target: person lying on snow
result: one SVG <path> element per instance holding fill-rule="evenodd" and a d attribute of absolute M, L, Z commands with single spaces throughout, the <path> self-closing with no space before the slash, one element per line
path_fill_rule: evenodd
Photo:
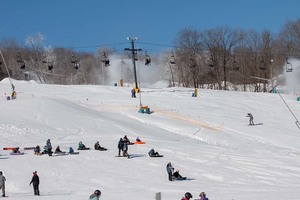
<path fill-rule="evenodd" d="M 63 152 L 61 151 L 60 146 L 57 146 L 56 150 L 55 148 L 55 153 L 58 154 Z"/>
<path fill-rule="evenodd" d="M 176 170 L 173 174 L 174 179 L 180 179 L 183 177 L 179 174 L 179 170 Z"/>
<path fill-rule="evenodd" d="M 11 151 L 14 153 L 20 153 L 19 148 L 19 147 L 15 148 Z"/>

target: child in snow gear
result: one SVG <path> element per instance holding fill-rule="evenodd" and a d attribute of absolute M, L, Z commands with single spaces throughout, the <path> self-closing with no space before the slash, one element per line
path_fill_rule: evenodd
<path fill-rule="evenodd" d="M 201 192 L 199 196 L 200 196 L 200 200 L 210 200 L 206 197 L 206 193 L 205 192 Z"/>
<path fill-rule="evenodd" d="M 39 176 L 37 175 L 37 171 L 35 171 L 34 173 L 33 171 L 33 176 L 31 181 L 29 185 L 33 184 L 34 195 L 38 195 L 38 196 L 40 195 L 39 188 Z"/>
<path fill-rule="evenodd" d="M 253 119 L 253 115 L 251 113 L 247 113 L 246 117 L 247 117 L 251 118 L 249 120 L 249 125 L 254 125 Z"/>
<path fill-rule="evenodd" d="M 95 191 L 91 196 L 90 194 L 89 200 L 99 200 L 101 195 L 101 191 L 99 190 L 95 190 Z"/>
<path fill-rule="evenodd" d="M 39 145 L 37 145 L 34 149 L 34 155 L 40 155 L 41 153 L 40 154 L 41 150 Z"/>
<path fill-rule="evenodd" d="M 94 146 L 95 150 L 98 150 L 103 151 L 108 150 L 106 148 L 102 147 L 101 146 L 99 143 L 99 141 L 97 141 Z"/>
<path fill-rule="evenodd" d="M 190 192 L 186 192 L 185 195 L 186 196 L 181 199 L 184 200 L 188 200 L 194 197 L 192 195 Z"/>
<path fill-rule="evenodd" d="M 6 179 L 3 175 L 3 173 L 4 172 L 0 171 L 0 189 L 2 189 L 2 197 L 5 197 L 5 183 Z"/>
<path fill-rule="evenodd" d="M 121 137 L 118 143 L 118 155 L 119 157 L 121 153 L 121 149 L 123 152 L 123 140 Z"/>
<path fill-rule="evenodd" d="M 166 170 L 168 174 L 168 177 L 169 181 L 173 181 L 172 174 L 173 176 L 174 169 L 171 163 L 172 162 L 169 162 L 166 167 Z"/>
<path fill-rule="evenodd" d="M 149 156 L 151 157 L 160 156 L 159 153 L 154 150 L 154 148 L 152 148 L 148 153 Z"/>

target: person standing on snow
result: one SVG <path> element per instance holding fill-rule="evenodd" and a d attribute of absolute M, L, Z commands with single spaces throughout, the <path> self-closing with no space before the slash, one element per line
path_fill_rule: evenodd
<path fill-rule="evenodd" d="M 168 177 L 169 181 L 172 181 L 173 180 L 172 176 L 174 171 L 174 169 L 171 163 L 172 162 L 169 162 L 166 167 L 167 173 L 168 173 Z"/>
<path fill-rule="evenodd" d="M 5 197 L 5 183 L 6 179 L 3 175 L 3 173 L 4 172 L 0 171 L 0 189 L 2 189 L 2 195 L 3 193 L 2 197 Z"/>
<path fill-rule="evenodd" d="M 99 200 L 101 195 L 101 191 L 99 190 L 95 190 L 95 191 L 91 196 L 90 194 L 89 200 Z"/>
<path fill-rule="evenodd" d="M 121 137 L 118 143 L 118 156 L 121 156 L 121 149 L 123 152 L 123 140 Z"/>
<path fill-rule="evenodd" d="M 249 125 L 254 125 L 253 119 L 253 115 L 251 113 L 247 113 L 246 117 L 247 117 L 251 118 L 249 120 Z"/>
<path fill-rule="evenodd" d="M 40 195 L 39 188 L 39 176 L 37 175 L 37 171 L 35 171 L 34 173 L 33 171 L 33 176 L 29 185 L 33 184 L 34 195 L 38 195 L 38 196 Z"/>

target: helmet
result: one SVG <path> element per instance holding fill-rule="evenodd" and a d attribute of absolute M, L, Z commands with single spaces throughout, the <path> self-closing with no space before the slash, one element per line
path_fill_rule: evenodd
<path fill-rule="evenodd" d="M 204 196 L 205 198 L 206 194 L 205 192 L 201 192 L 199 196 Z"/>
<path fill-rule="evenodd" d="M 191 193 L 190 192 L 186 192 L 185 195 L 185 197 L 189 199 L 193 197 Z"/>
<path fill-rule="evenodd" d="M 101 191 L 97 189 L 98 190 L 95 190 L 94 194 L 98 196 L 102 195 L 101 194 Z"/>

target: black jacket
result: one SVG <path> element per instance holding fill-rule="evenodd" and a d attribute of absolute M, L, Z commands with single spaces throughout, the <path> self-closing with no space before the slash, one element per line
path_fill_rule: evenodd
<path fill-rule="evenodd" d="M 38 175 L 34 175 L 32 178 L 32 179 L 30 183 L 30 184 L 33 183 L 33 185 L 39 185 L 39 176 Z"/>

